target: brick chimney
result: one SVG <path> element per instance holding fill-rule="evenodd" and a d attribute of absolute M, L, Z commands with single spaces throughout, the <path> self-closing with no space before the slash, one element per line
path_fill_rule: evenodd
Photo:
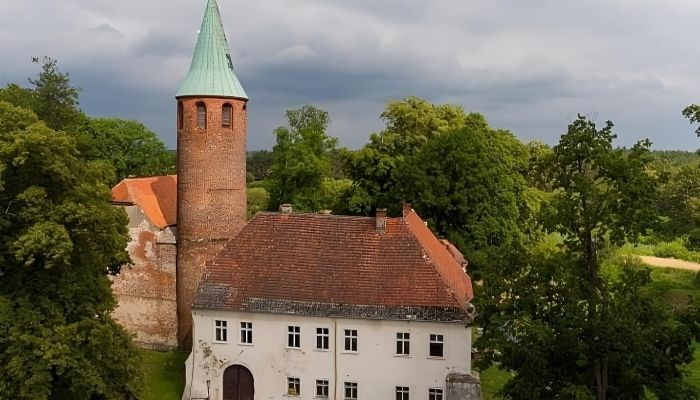
<path fill-rule="evenodd" d="M 385 208 L 379 208 L 377 209 L 376 210 L 376 215 L 375 219 L 376 227 L 377 232 L 381 233 L 385 233 L 386 231 L 387 209 Z"/>
<path fill-rule="evenodd" d="M 292 204 L 286 203 L 280 205 L 279 210 L 282 213 L 286 214 L 290 214 L 294 211 L 293 210 Z"/>

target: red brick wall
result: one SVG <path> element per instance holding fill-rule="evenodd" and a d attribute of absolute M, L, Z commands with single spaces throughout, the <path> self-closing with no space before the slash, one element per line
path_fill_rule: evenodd
<path fill-rule="evenodd" d="M 246 207 L 246 140 L 247 122 L 246 101 L 234 99 L 188 97 L 179 99 L 183 106 L 183 124 L 178 130 L 177 160 L 178 174 L 178 220 L 177 289 L 178 315 L 178 341 L 181 348 L 188 349 L 191 345 L 191 306 L 203 268 L 203 263 L 214 255 L 227 239 L 231 239 L 245 225 Z M 234 108 L 231 127 L 222 127 L 222 105 L 229 103 Z M 206 128 L 198 128 L 197 123 L 197 105 L 200 101 L 206 105 Z"/>

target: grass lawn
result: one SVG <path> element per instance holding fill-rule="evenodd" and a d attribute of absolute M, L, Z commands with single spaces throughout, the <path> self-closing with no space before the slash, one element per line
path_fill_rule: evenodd
<path fill-rule="evenodd" d="M 186 353 L 177 351 L 167 352 L 162 352 L 146 350 L 141 350 L 145 380 L 144 390 L 142 400 L 181 400 L 185 384 L 185 368 L 184 363 L 187 357 Z"/>

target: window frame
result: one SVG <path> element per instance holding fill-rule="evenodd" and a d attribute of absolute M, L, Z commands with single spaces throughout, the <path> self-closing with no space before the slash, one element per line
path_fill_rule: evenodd
<path fill-rule="evenodd" d="M 444 389 L 442 388 L 429 388 L 428 391 L 428 400 L 444 400 Z"/>
<path fill-rule="evenodd" d="M 358 329 L 344 329 L 344 347 L 343 353 L 358 353 Z"/>
<path fill-rule="evenodd" d="M 358 398 L 358 393 L 359 391 L 358 386 L 359 386 L 357 382 L 349 382 L 345 381 L 344 384 L 343 399 L 346 400 L 357 400 Z M 350 395 L 347 394 L 350 393 Z"/>
<path fill-rule="evenodd" d="M 287 348 L 296 349 L 301 349 L 301 327 L 297 325 L 288 325 L 287 338 Z"/>
<path fill-rule="evenodd" d="M 395 351 L 396 349 L 395 356 L 410 356 L 410 332 L 396 332 L 396 342 Z"/>
<path fill-rule="evenodd" d="M 329 351 L 330 347 L 330 328 L 326 327 L 317 327 L 316 330 L 314 349 L 321 351 Z M 319 345 L 320 344 L 323 346 L 319 347 Z"/>
<path fill-rule="evenodd" d="M 248 321 L 240 321 L 240 327 L 239 344 L 248 345 L 253 345 L 253 326 L 252 322 Z"/>
<path fill-rule="evenodd" d="M 395 386 L 395 399 L 398 400 L 410 400 L 410 387 L 404 386 Z"/>
<path fill-rule="evenodd" d="M 221 124 L 222 128 L 231 129 L 233 125 L 233 108 L 232 104 L 228 103 L 224 103 L 221 108 Z M 228 115 L 228 123 L 225 122 Z"/>
<path fill-rule="evenodd" d="M 330 389 L 329 380 L 327 379 L 318 379 L 317 378 L 315 387 L 316 385 L 315 396 L 313 397 L 320 398 L 329 398 L 329 387 Z M 319 388 L 322 393 L 320 395 L 319 392 Z M 325 390 L 325 394 L 323 393 Z"/>
<path fill-rule="evenodd" d="M 200 101 L 195 104 L 196 108 L 196 127 L 200 129 L 207 129 L 207 106 L 205 102 Z"/>
<path fill-rule="evenodd" d="M 228 343 L 228 320 L 222 319 L 214 319 L 214 333 L 213 342 L 218 343 Z"/>
<path fill-rule="evenodd" d="M 301 384 L 300 378 L 288 376 L 287 379 L 287 391 L 286 395 L 289 396 L 295 397 L 299 397 L 301 396 L 300 392 Z M 295 394 L 291 393 L 293 389 L 294 391 L 295 389 Z"/>
<path fill-rule="evenodd" d="M 429 336 L 429 346 L 428 357 L 430 358 L 443 359 L 445 354 L 444 350 L 444 346 L 445 340 L 443 334 L 434 334 L 430 333 Z M 440 353 L 439 355 L 433 355 L 433 345 L 439 345 Z"/>

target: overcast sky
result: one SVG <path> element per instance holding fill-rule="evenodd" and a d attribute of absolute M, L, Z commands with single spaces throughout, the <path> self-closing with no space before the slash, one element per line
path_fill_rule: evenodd
<path fill-rule="evenodd" d="M 310 103 L 331 112 L 331 132 L 344 145 L 355 149 L 366 142 L 370 133 L 382 130 L 380 115 L 387 100 L 416 95 L 437 103 L 454 103 L 484 114 L 493 127 L 509 129 L 525 141 L 541 140 L 553 145 L 578 113 L 593 116 L 600 124 L 609 119 L 615 123 L 620 144 L 628 145 L 648 136 L 656 148 L 696 150 L 700 143 L 681 111 L 688 104 L 700 102 L 700 0 L 352 0 L 218 0 L 237 74 L 250 98 L 248 149 L 272 148 L 274 141 L 271 129 L 284 123 L 284 111 Z M 136 119 L 145 123 L 173 149 L 175 145 L 175 91 L 188 70 L 206 0 L 0 0 L 0 84 L 23 83 L 39 69 L 29 61 L 33 55 L 47 55 L 59 60 L 60 69 L 69 73 L 74 84 L 82 88 L 81 107 L 90 115 Z"/>

